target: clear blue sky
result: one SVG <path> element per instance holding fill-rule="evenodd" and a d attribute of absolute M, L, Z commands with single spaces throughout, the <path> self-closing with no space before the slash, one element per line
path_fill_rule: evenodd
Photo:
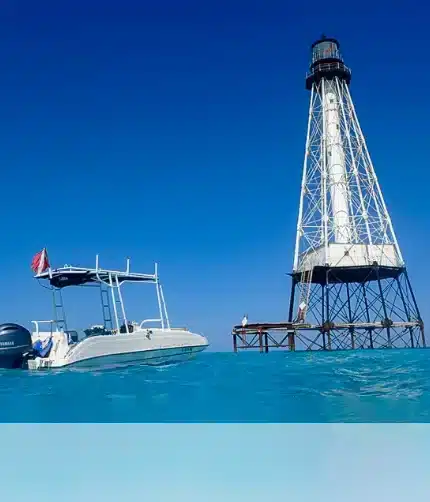
<path fill-rule="evenodd" d="M 323 32 L 340 40 L 346 63 L 353 68 L 352 94 L 426 321 L 430 321 L 425 306 L 429 301 L 427 260 L 430 236 L 428 195 L 430 176 L 427 153 L 429 140 L 428 110 L 429 48 L 428 7 L 394 2 L 330 2 L 330 9 L 318 2 L 188 0 L 75 2 L 5 0 L 0 15 L 1 50 L 0 109 L 0 161 L 2 176 L 2 287 L 0 291 L 0 319 L 19 322 L 52 317 L 50 295 L 33 280 L 29 265 L 34 254 L 46 245 L 53 264 L 91 265 L 98 251 L 105 266 L 121 266 L 123 258 L 131 255 L 135 269 L 152 270 L 152 262 L 158 260 L 172 322 L 209 335 L 214 349 L 231 349 L 230 330 L 246 311 L 253 321 L 286 318 L 290 284 L 285 274 L 291 270 L 309 96 L 303 85 L 311 43 Z M 83 328 L 100 320 L 99 296 L 93 291 L 81 295 L 67 291 L 70 325 Z M 154 315 L 155 302 L 140 301 L 135 289 L 128 296 L 130 318 L 142 319 Z"/>
<path fill-rule="evenodd" d="M 349 502 L 378 501 L 403 502 L 413 497 L 414 502 L 427 502 L 430 488 L 428 469 L 430 461 L 430 430 L 428 426 L 411 424 L 375 425 L 296 425 L 292 424 L 236 425 L 96 425 L 47 425 L 3 425 L 0 429 L 0 440 L 2 447 L 2 500 L 13 502 L 32 500 L 72 502 L 90 500 L 94 502 L 139 502 L 143 500 L 186 502 L 206 501 L 211 502 L 252 502 L 293 500 L 299 502 Z M 57 444 L 59 451 L 51 450 Z"/>

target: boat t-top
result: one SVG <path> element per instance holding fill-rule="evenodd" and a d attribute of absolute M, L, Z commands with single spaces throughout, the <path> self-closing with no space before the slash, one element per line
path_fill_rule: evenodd
<path fill-rule="evenodd" d="M 35 279 L 48 281 L 54 297 L 54 320 L 32 321 L 34 328 L 32 333 L 17 324 L 4 324 L 0 326 L 0 367 L 22 367 L 30 369 L 57 368 L 70 366 L 89 367 L 117 367 L 135 365 L 160 365 L 181 362 L 191 358 L 208 347 L 208 341 L 204 336 L 190 332 L 187 328 L 171 328 L 162 286 L 159 280 L 157 263 L 153 274 L 131 272 L 129 258 L 125 271 L 110 270 L 99 267 L 99 258 L 97 254 L 95 268 L 84 268 L 68 265 L 53 269 L 49 264 L 45 248 L 34 257 L 32 267 L 36 273 Z M 76 331 L 68 330 L 62 296 L 62 289 L 73 286 L 94 286 L 99 288 L 102 307 L 103 325 L 94 326 L 85 331 L 85 337 L 79 341 Z M 158 306 L 158 318 L 145 319 L 140 322 L 130 322 L 127 318 L 121 288 L 126 283 L 155 284 Z"/>

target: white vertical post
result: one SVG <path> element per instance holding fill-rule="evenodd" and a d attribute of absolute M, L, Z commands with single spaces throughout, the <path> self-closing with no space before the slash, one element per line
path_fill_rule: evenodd
<path fill-rule="evenodd" d="M 155 271 L 156 283 L 156 287 L 158 303 L 159 312 L 161 324 L 162 329 L 164 329 L 164 318 L 162 310 L 161 299 L 158 276 L 158 265 L 159 264 L 155 263 Z"/>
<path fill-rule="evenodd" d="M 119 335 L 120 329 L 118 317 L 118 313 L 117 311 L 116 302 L 114 288 L 113 282 L 111 273 L 109 271 L 109 282 L 111 290 L 112 302 L 113 303 L 115 319 L 118 333 Z"/>
<path fill-rule="evenodd" d="M 129 334 L 128 321 L 126 317 L 125 309 L 122 297 L 120 286 L 118 279 L 118 277 L 117 275 L 115 276 L 116 280 L 116 286 L 118 291 L 118 295 L 120 302 L 122 312 L 125 326 L 126 332 L 128 334 Z"/>
<path fill-rule="evenodd" d="M 97 253 L 96 258 L 96 272 L 98 272 L 99 268 L 99 256 Z"/>
<path fill-rule="evenodd" d="M 342 243 L 351 243 L 351 233 L 348 203 L 348 188 L 345 164 L 345 158 L 341 135 L 340 127 L 339 100 L 341 99 L 334 86 L 334 82 L 323 79 L 324 90 L 323 95 L 323 103 L 325 118 L 325 127 L 324 138 L 326 146 L 327 168 L 327 174 L 331 199 L 331 206 L 333 222 L 333 229 L 335 242 Z"/>
<path fill-rule="evenodd" d="M 126 273 L 129 274 L 130 272 L 130 258 L 127 258 L 127 264 Z"/>
<path fill-rule="evenodd" d="M 326 155 L 327 157 L 326 144 L 326 120 L 325 97 L 325 81 L 323 78 L 321 82 L 320 96 L 322 107 L 322 126 L 323 131 L 322 138 L 322 147 L 321 151 L 322 161 L 321 169 L 322 181 L 322 189 L 323 193 L 322 204 L 323 209 L 322 214 L 323 223 L 324 227 L 324 251 L 325 263 L 328 263 L 329 259 L 328 254 L 328 222 L 327 191 L 327 162 Z"/>
<path fill-rule="evenodd" d="M 164 296 L 162 285 L 160 283 L 160 290 L 163 307 L 166 321 L 167 327 L 169 330 L 170 328 L 170 323 L 167 311 L 167 308 Z"/>

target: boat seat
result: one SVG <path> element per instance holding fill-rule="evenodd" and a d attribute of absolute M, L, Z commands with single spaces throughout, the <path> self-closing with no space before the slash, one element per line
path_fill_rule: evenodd
<path fill-rule="evenodd" d="M 37 356 L 44 358 L 48 356 L 51 350 L 53 345 L 53 341 L 52 337 L 49 337 L 44 340 L 38 339 L 33 345 L 33 349 Z"/>

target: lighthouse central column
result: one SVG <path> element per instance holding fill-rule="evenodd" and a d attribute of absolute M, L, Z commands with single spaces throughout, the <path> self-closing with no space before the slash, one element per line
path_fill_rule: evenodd
<path fill-rule="evenodd" d="M 340 106 L 338 94 L 333 87 L 333 82 L 329 81 L 325 81 L 323 87 L 323 100 L 326 136 L 325 140 L 326 144 L 326 152 L 327 178 L 330 194 L 333 222 L 334 238 L 336 243 L 350 243 L 352 234 L 350 222 L 348 194 L 348 187 L 345 163 L 345 155 L 341 137 L 340 124 Z"/>

